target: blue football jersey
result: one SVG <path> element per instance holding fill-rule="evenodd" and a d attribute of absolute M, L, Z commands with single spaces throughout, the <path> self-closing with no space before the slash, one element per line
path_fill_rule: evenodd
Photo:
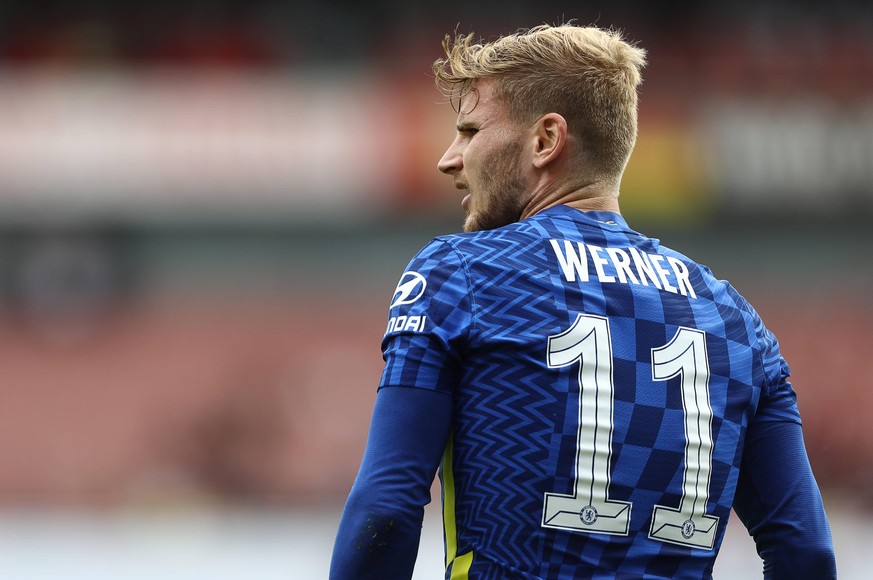
<path fill-rule="evenodd" d="M 558 206 L 497 230 L 436 237 L 412 259 L 394 293 L 382 347 L 386 363 L 380 385 L 413 387 L 448 392 L 453 398 L 452 431 L 441 467 L 447 578 L 708 578 L 723 537 L 736 490 L 746 430 L 753 421 L 800 421 L 787 367 L 777 342 L 750 305 L 728 284 L 715 278 L 707 268 L 629 228 L 620 215 Z"/>

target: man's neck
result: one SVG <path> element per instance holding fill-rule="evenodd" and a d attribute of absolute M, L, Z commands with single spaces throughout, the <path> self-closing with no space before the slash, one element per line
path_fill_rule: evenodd
<path fill-rule="evenodd" d="M 559 205 L 565 205 L 581 211 L 602 211 L 620 213 L 617 189 L 604 182 L 594 181 L 567 190 L 543 188 L 534 193 L 522 213 L 521 220 L 553 207 Z"/>

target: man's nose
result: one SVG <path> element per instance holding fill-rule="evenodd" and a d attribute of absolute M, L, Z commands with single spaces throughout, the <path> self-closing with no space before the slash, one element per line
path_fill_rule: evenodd
<path fill-rule="evenodd" d="M 443 173 L 450 175 L 458 171 L 463 167 L 461 151 L 456 142 L 453 142 L 445 152 L 438 163 L 438 170 Z"/>

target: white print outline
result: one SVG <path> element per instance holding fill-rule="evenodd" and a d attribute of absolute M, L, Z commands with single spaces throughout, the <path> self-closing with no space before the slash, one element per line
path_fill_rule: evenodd
<path fill-rule="evenodd" d="M 562 333 L 548 337 L 547 360 L 549 368 L 559 368 L 580 362 L 578 377 L 579 385 L 576 456 L 574 471 L 574 488 L 572 494 L 545 493 L 542 526 L 575 531 L 620 535 L 628 535 L 631 510 L 631 502 L 609 500 L 610 460 L 612 453 L 613 401 L 612 349 L 608 319 L 597 316 L 579 314 L 571 327 Z"/>
<path fill-rule="evenodd" d="M 682 397 L 685 439 L 682 486 L 682 496 L 678 508 L 659 505 L 654 505 L 649 538 L 665 542 L 704 549 L 713 549 L 719 518 L 706 513 L 712 469 L 713 438 L 712 427 L 713 414 L 709 399 L 709 379 L 710 373 L 704 332 L 681 326 L 671 341 L 665 346 L 651 350 L 653 381 L 666 381 L 679 375 Z"/>
<path fill-rule="evenodd" d="M 427 284 L 425 278 L 420 274 L 414 271 L 407 271 L 402 276 L 395 290 L 389 309 L 393 308 L 400 305 L 411 304 L 418 300 L 424 293 Z"/>
<path fill-rule="evenodd" d="M 609 499 L 610 465 L 612 449 L 614 393 L 612 344 L 608 318 L 593 315 L 579 314 L 570 329 L 548 337 L 547 362 L 549 368 L 560 368 L 580 362 L 576 453 L 574 471 L 574 490 L 572 494 L 545 493 L 542 526 L 578 532 L 628 535 L 632 503 Z M 653 381 L 664 381 L 679 376 L 681 383 L 685 435 L 682 495 L 679 508 L 654 505 L 649 539 L 703 549 L 712 549 L 720 518 L 706 514 L 712 468 L 713 437 L 712 432 L 712 411 L 709 400 L 709 369 L 704 332 L 681 326 L 669 343 L 661 347 L 651 349 Z"/>

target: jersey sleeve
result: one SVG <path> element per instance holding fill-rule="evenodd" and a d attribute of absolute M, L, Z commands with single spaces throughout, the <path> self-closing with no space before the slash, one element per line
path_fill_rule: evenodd
<path fill-rule="evenodd" d="M 382 345 L 385 367 L 380 383 L 364 457 L 344 510 L 334 547 L 330 575 L 331 580 L 361 579 L 411 578 L 419 542 L 424 508 L 430 499 L 430 488 L 448 438 L 451 423 L 454 389 L 464 348 L 472 323 L 472 310 L 465 268 L 460 256 L 444 241 L 434 240 L 422 249 L 411 261 L 401 277 L 390 302 L 388 323 Z"/>
<path fill-rule="evenodd" d="M 329 579 L 334 580 L 407 579 L 412 576 L 418 548 L 425 506 L 430 500 L 430 488 L 447 440 L 451 422 L 452 398 L 441 393 L 414 388 L 388 387 L 378 392 L 363 460 L 343 512 L 333 551 Z"/>
<path fill-rule="evenodd" d="M 754 317 L 755 330 L 762 368 L 761 396 L 756 414 L 747 430 L 734 506 L 734 510 L 755 540 L 756 548 L 764 563 L 764 578 L 769 579 L 823 579 L 836 577 L 834 554 L 830 530 L 821 495 L 813 474 L 804 444 L 796 394 L 790 382 L 790 368 L 781 354 L 778 340 L 764 325 L 757 313 L 749 307 Z"/>
<path fill-rule="evenodd" d="M 382 344 L 383 357 L 385 364 L 379 387 L 392 386 L 405 386 L 452 393 L 460 372 L 460 364 L 473 324 L 473 302 L 470 294 L 467 270 L 461 257 L 449 243 L 438 238 L 426 245 L 410 262 L 400 279 L 389 306 L 388 322 Z"/>
<path fill-rule="evenodd" d="M 748 430 L 734 505 L 735 511 L 754 539 L 756 548 L 764 563 L 764 579 L 814 580 L 836 578 L 836 567 L 832 537 L 820 492 L 811 469 L 804 445 L 801 426 L 795 423 L 770 421 L 754 423 Z"/>

